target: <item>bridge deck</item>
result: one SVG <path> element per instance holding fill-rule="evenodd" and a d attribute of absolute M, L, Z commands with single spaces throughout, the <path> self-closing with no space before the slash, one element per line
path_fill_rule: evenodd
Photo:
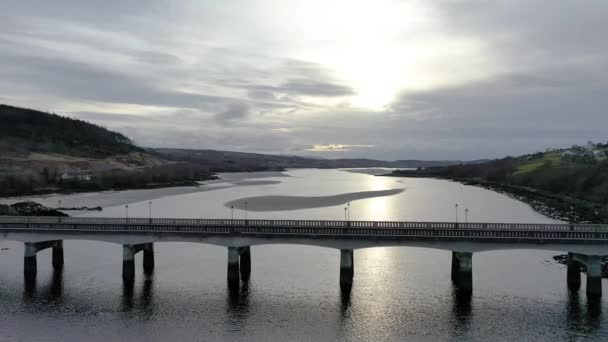
<path fill-rule="evenodd" d="M 484 239 L 530 239 L 608 242 L 608 225 L 582 224 L 545 224 L 424 222 L 370 221 L 330 221 L 308 220 L 258 220 L 204 219 L 144 218 L 102 218 L 80 217 L 0 217 L 0 232 L 16 231 L 33 233 L 42 232 L 104 233 L 199 234 L 283 235 L 352 237 L 357 236 L 374 237 L 453 238 L 479 240 Z"/>

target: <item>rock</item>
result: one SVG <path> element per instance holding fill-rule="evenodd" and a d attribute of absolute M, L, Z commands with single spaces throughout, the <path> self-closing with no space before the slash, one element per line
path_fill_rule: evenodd
<path fill-rule="evenodd" d="M 31 201 L 25 201 L 16 203 L 9 206 L 10 209 L 6 211 L 12 213 L 3 215 L 28 216 L 68 216 L 68 215 L 54 209 L 46 207 L 38 203 Z"/>
<path fill-rule="evenodd" d="M 0 204 L 0 216 L 17 216 L 20 214 L 15 210 L 10 206 L 10 205 Z"/>

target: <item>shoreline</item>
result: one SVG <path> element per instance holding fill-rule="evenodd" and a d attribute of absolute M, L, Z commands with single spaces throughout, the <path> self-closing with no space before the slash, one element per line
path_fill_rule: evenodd
<path fill-rule="evenodd" d="M 476 186 L 506 195 L 527 204 L 537 212 L 550 218 L 571 223 L 606 223 L 605 219 L 598 215 L 594 208 L 596 204 L 573 198 L 557 195 L 539 190 L 500 183 L 485 181 L 477 179 L 449 177 L 441 177 L 436 175 L 416 174 L 405 174 L 385 174 L 379 176 L 406 178 L 430 178 L 453 181 L 466 185 Z"/>
<path fill-rule="evenodd" d="M 476 186 L 500 193 L 527 204 L 534 210 L 539 213 L 550 218 L 568 222 L 575 221 L 578 223 L 604 223 L 600 217 L 589 217 L 586 221 L 586 212 L 578 212 L 576 209 L 576 204 L 580 205 L 580 200 L 566 198 L 531 189 L 504 184 L 471 179 L 442 177 L 425 175 L 403 175 L 385 174 L 380 176 L 407 178 L 431 178 L 458 182 L 467 185 Z M 560 253 L 553 256 L 553 260 L 559 264 L 566 265 L 567 254 Z M 608 256 L 602 258 L 602 278 L 608 278 Z M 582 267 L 580 272 L 586 272 L 586 268 Z"/>
<path fill-rule="evenodd" d="M 25 194 L 18 196 L 0 197 L 0 204 L 10 204 L 23 201 L 34 201 L 42 204 L 48 207 L 56 208 L 58 205 L 58 201 L 62 201 L 62 207 L 100 207 L 104 208 L 118 206 L 138 202 L 155 200 L 161 198 L 187 194 L 217 190 L 237 186 L 246 186 L 260 184 L 256 181 L 247 181 L 245 180 L 272 177 L 289 177 L 281 172 L 248 172 L 246 173 L 221 173 L 214 176 L 215 178 L 202 183 L 202 181 L 186 184 L 138 188 L 107 190 L 88 190 L 69 192 L 53 192 L 33 194 Z M 262 181 L 265 183 L 271 182 L 269 181 Z"/>
<path fill-rule="evenodd" d="M 137 190 L 157 189 L 179 187 L 190 187 L 192 186 L 197 187 L 202 185 L 198 182 L 218 180 L 221 179 L 215 175 L 209 177 L 193 180 L 180 181 L 157 183 L 152 183 L 141 186 L 128 187 L 108 188 L 72 188 L 44 189 L 17 194 L 13 194 L 5 196 L 4 195 L 0 196 L 0 199 L 5 199 L 29 197 L 34 196 L 57 195 L 70 195 L 95 192 L 105 192 L 112 191 L 116 192 L 120 191 Z"/>

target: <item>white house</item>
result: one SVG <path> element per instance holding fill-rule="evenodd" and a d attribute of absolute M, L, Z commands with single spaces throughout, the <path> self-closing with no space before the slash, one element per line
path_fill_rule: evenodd
<path fill-rule="evenodd" d="M 67 170 L 62 173 L 61 178 L 63 180 L 74 180 L 87 181 L 91 181 L 92 179 L 92 175 L 89 171 L 77 169 L 70 169 L 72 170 Z"/>
<path fill-rule="evenodd" d="M 605 157 L 608 156 L 608 154 L 603 150 L 594 150 L 593 153 L 594 157 L 599 158 Z"/>

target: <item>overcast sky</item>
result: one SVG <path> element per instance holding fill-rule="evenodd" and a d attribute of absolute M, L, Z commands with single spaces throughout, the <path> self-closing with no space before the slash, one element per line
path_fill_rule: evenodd
<path fill-rule="evenodd" d="M 383 159 L 470 159 L 520 154 L 594 140 L 608 141 L 608 0 L 557 1 L 517 0 L 357 1 L 353 0 L 251 1 L 160 1 L 3 0 L 0 15 L 0 102 L 77 117 L 125 133 L 141 146 L 203 148 L 327 157 L 365 157 Z"/>

